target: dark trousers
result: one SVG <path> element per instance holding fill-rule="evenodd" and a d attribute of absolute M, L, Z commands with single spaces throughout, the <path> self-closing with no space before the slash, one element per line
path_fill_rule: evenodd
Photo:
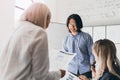
<path fill-rule="evenodd" d="M 85 76 L 88 78 L 92 78 L 92 72 L 91 71 L 81 74 L 79 72 L 79 70 L 77 74 L 75 74 L 71 72 L 69 72 L 76 76 L 84 75 Z"/>
<path fill-rule="evenodd" d="M 80 75 L 84 75 L 88 78 L 92 78 L 92 72 L 90 71 L 88 72 L 87 72 L 83 74 Z"/>

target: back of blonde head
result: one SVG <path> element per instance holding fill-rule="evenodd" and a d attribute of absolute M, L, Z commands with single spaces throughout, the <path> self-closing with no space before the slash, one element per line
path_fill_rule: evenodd
<path fill-rule="evenodd" d="M 117 57 L 116 54 L 116 48 L 113 42 L 107 39 L 102 39 L 104 40 L 99 40 L 94 43 L 93 48 L 94 53 L 97 57 L 96 63 L 97 61 L 98 65 L 96 65 L 96 80 L 100 78 L 103 74 L 106 69 L 108 69 L 110 73 L 111 73 L 116 76 L 120 78 L 120 75 L 117 73 L 115 71 L 113 67 L 113 63 L 115 63 L 118 68 L 120 69 L 120 62 Z"/>
<path fill-rule="evenodd" d="M 41 3 L 36 2 L 38 3 L 33 3 L 23 14 L 21 17 L 21 20 L 26 21 L 28 21 L 36 25 L 40 26 L 44 28 L 46 28 L 48 20 L 49 19 L 51 18 L 51 13 L 49 9 L 45 4 Z"/>

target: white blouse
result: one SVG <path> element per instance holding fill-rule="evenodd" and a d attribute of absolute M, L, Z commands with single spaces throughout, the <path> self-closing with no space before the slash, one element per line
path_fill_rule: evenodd
<path fill-rule="evenodd" d="M 5 46 L 2 50 L 0 54 L 0 80 L 59 80 L 61 76 L 61 72 L 59 71 L 55 71 L 49 72 L 49 63 L 48 50 L 48 46 L 47 35 L 44 29 L 29 22 L 25 21 L 21 21 L 18 27 L 10 38 Z"/>

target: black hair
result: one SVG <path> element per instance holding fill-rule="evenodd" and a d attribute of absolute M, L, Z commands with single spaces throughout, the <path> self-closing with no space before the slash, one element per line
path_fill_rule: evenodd
<path fill-rule="evenodd" d="M 81 28 L 83 28 L 83 25 L 81 17 L 77 14 L 72 14 L 67 18 L 67 22 L 66 25 L 70 33 L 70 31 L 68 27 L 70 19 L 74 19 L 76 24 L 77 30 L 77 32 L 81 32 Z"/>

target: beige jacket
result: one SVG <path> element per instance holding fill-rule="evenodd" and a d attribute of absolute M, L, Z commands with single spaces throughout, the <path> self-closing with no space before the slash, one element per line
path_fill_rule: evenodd
<path fill-rule="evenodd" d="M 10 38 L 6 45 L 2 50 L 0 54 L 0 80 L 59 80 L 61 76 L 61 75 L 60 71 L 57 71 L 49 72 L 49 65 L 48 48 L 47 35 L 44 29 L 29 22 L 25 21 L 21 21 L 16 30 Z"/>

